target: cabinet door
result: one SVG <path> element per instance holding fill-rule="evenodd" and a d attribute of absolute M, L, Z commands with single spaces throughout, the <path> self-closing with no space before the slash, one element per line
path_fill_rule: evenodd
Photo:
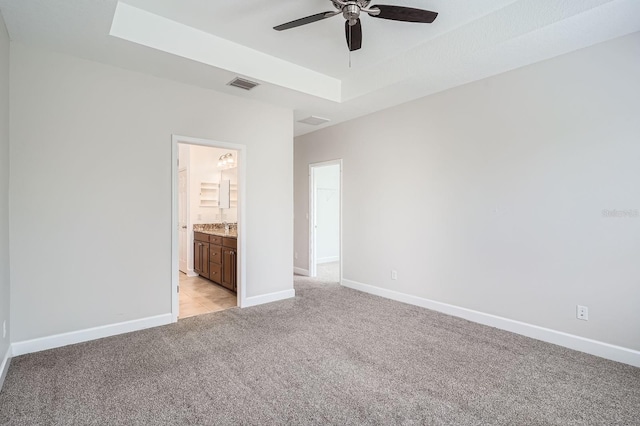
<path fill-rule="evenodd" d="M 233 291 L 237 291 L 237 252 L 234 248 L 231 253 L 232 259 L 232 279 Z"/>
<path fill-rule="evenodd" d="M 201 248 L 201 265 L 202 271 L 200 275 L 206 278 L 209 278 L 209 244 L 207 243 L 202 243 Z"/>
<path fill-rule="evenodd" d="M 209 278 L 209 244 L 197 241 L 194 244 L 194 271 L 204 278 Z"/>
<path fill-rule="evenodd" d="M 193 249 L 194 257 L 194 271 L 199 274 L 200 274 L 202 265 L 202 258 L 201 254 L 202 254 L 201 248 L 202 244 L 201 242 L 195 241 L 194 244 L 194 251 Z"/>
<path fill-rule="evenodd" d="M 234 249 L 223 247 L 223 261 L 222 280 L 221 284 L 225 287 L 231 290 L 235 290 L 236 260 L 236 253 Z"/>

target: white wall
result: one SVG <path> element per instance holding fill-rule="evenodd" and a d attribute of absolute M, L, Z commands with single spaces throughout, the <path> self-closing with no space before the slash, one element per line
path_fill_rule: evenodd
<path fill-rule="evenodd" d="M 467 85 L 297 138 L 295 145 L 295 248 L 299 255 L 296 266 L 306 269 L 308 183 L 307 164 L 343 157 L 343 272 L 345 279 L 492 314 L 640 351 L 640 217 L 604 218 L 602 210 L 640 209 L 640 83 L 640 34 L 635 34 Z M 576 304 L 589 306 L 590 321 L 576 320 Z M 398 281 L 390 280 L 390 269 L 398 270 Z"/>
<path fill-rule="evenodd" d="M 171 134 L 246 144 L 246 262 L 247 297 L 292 289 L 292 218 L 293 204 L 292 111 L 96 63 L 13 43 L 11 51 L 11 233 L 12 342 L 168 313 L 171 308 Z"/>
<path fill-rule="evenodd" d="M 9 38 L 2 15 L 0 13 L 0 375 L 2 362 L 8 350 L 10 341 L 10 311 L 9 236 L 9 131 L 9 79 L 10 57 Z M 2 325 L 6 320 L 7 335 L 2 338 Z M 0 378 L 0 388 L 3 383 Z"/>
<path fill-rule="evenodd" d="M 340 180 L 340 165 L 314 167 L 316 194 L 316 262 L 321 263 L 337 261 L 339 258 L 339 242 L 340 196 L 339 192 Z"/>

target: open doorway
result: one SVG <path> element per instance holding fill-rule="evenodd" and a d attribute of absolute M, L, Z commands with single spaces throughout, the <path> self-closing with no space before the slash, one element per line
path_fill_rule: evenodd
<path fill-rule="evenodd" d="M 244 238 L 242 232 L 244 171 L 242 162 L 244 157 L 244 146 L 186 137 L 173 136 L 173 178 L 172 263 L 172 315 L 174 320 L 222 310 L 241 305 L 245 293 L 243 282 L 244 259 L 241 254 Z"/>
<path fill-rule="evenodd" d="M 310 256 L 310 276 L 326 282 L 341 282 L 341 191 L 342 159 L 327 162 L 310 164 Z"/>

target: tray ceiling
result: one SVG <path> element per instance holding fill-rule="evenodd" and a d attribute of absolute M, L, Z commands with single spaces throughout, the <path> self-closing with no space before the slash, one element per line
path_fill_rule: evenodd
<path fill-rule="evenodd" d="M 438 11 L 439 15 L 434 24 L 417 24 L 383 20 L 362 16 L 363 48 L 349 54 L 344 37 L 344 21 L 341 15 L 279 33 L 271 27 L 298 18 L 334 9 L 329 0 L 246 0 L 239 2 L 200 0 L 127 0 L 119 3 L 115 0 L 0 0 L 0 8 L 13 41 L 41 46 L 80 57 L 180 81 L 292 109 L 297 120 L 313 115 L 329 118 L 330 122 L 317 127 L 296 122 L 295 134 L 301 134 L 457 86 L 640 30 L 640 2 L 632 0 L 459 0 L 454 2 L 439 0 L 383 0 L 383 4 L 400 5 Z M 235 75 L 258 81 L 261 85 L 248 93 L 226 85 Z"/>

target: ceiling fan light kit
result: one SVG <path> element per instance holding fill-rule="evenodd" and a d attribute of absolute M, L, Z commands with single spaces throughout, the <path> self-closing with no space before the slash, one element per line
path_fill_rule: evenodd
<path fill-rule="evenodd" d="M 424 23 L 432 23 L 436 18 L 439 13 L 426 10 L 400 6 L 390 5 L 376 5 L 369 7 L 371 0 L 353 0 L 349 1 L 335 0 L 330 0 L 333 5 L 337 10 L 324 12 L 295 20 L 274 27 L 275 30 L 280 31 L 297 27 L 342 14 L 345 20 L 345 32 L 348 49 L 352 51 L 360 49 L 362 44 L 362 32 L 360 20 L 360 15 L 363 11 L 372 17 L 383 19 L 407 22 Z"/>

